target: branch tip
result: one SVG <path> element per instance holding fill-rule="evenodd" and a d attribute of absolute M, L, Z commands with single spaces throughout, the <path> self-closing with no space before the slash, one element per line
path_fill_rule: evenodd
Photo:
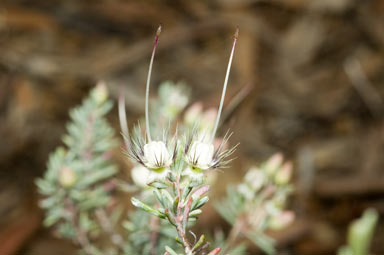
<path fill-rule="evenodd" d="M 236 30 L 234 35 L 234 39 L 237 40 L 239 36 L 239 28 L 237 25 Z"/>
<path fill-rule="evenodd" d="M 159 37 L 161 33 L 162 29 L 162 25 L 161 23 L 158 27 L 156 34 L 156 37 Z"/>

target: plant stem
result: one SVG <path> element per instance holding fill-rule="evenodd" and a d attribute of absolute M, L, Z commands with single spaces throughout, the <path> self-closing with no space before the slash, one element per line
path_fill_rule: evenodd
<path fill-rule="evenodd" d="M 226 245 L 223 251 L 224 254 L 233 246 L 241 233 L 243 228 L 245 224 L 244 220 L 243 220 L 238 217 L 237 217 L 234 224 L 233 225 L 227 239 Z"/>
<path fill-rule="evenodd" d="M 180 199 L 178 205 L 177 204 L 176 216 L 174 216 L 174 219 L 176 223 L 176 229 L 180 238 L 183 243 L 185 249 L 188 255 L 190 254 L 194 254 L 192 252 L 191 246 L 188 241 L 188 240 L 185 235 L 185 228 L 183 225 L 183 216 L 181 212 L 183 201 L 181 201 L 181 193 L 182 195 L 180 184 L 180 176 L 179 174 L 176 178 L 176 182 L 174 184 L 176 188 L 177 192 L 177 195 L 179 198 Z"/>
<path fill-rule="evenodd" d="M 76 237 L 75 237 L 77 242 L 84 251 L 89 255 L 102 255 L 95 246 L 92 245 L 88 237 L 86 232 L 84 232 L 78 224 L 77 219 L 77 214 L 78 216 L 77 210 L 73 202 L 70 198 L 66 198 L 66 203 L 67 207 L 70 212 L 70 219 L 76 233 Z"/>
<path fill-rule="evenodd" d="M 87 254 L 92 255 L 102 255 L 97 250 L 90 242 L 86 234 L 76 225 L 75 224 L 76 237 L 78 242 L 82 248 Z"/>
<path fill-rule="evenodd" d="M 115 231 L 113 225 L 104 209 L 102 208 L 101 208 L 96 211 L 96 216 L 98 219 L 102 228 L 105 232 L 109 234 L 111 241 L 121 250 L 123 249 L 124 241 L 121 235 Z"/>

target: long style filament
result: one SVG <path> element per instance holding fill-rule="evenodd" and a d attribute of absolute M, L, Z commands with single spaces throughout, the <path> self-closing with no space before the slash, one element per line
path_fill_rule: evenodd
<path fill-rule="evenodd" d="M 221 114 L 222 112 L 223 105 L 226 92 L 228 81 L 229 76 L 232 62 L 235 48 L 238 39 L 238 35 L 239 31 L 237 27 L 234 37 L 234 39 L 232 48 L 228 64 L 226 74 L 224 83 L 222 93 L 219 107 L 218 112 L 215 123 L 214 128 L 212 132 L 211 139 L 211 143 L 212 143 L 215 137 L 219 123 Z"/>
<path fill-rule="evenodd" d="M 149 67 L 146 85 L 146 89 L 145 106 L 145 112 L 146 126 L 146 130 L 148 141 L 149 142 L 151 142 L 151 137 L 149 121 L 149 105 L 148 107 L 149 101 L 149 94 L 150 82 L 152 70 L 153 63 L 156 50 L 158 44 L 159 36 L 161 32 L 161 24 L 158 28 L 156 33 L 154 45 L 150 62 Z"/>

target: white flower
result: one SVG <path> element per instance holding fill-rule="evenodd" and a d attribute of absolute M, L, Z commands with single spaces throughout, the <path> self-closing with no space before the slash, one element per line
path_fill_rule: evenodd
<path fill-rule="evenodd" d="M 247 200 L 252 200 L 254 198 L 255 194 L 256 193 L 252 190 L 251 190 L 249 186 L 243 183 L 241 184 L 239 184 L 237 188 L 238 192 L 244 196 Z"/>
<path fill-rule="evenodd" d="M 283 162 L 283 155 L 280 153 L 276 153 L 269 158 L 265 164 L 265 169 L 267 173 L 271 176 L 274 176 L 275 174 L 281 166 Z"/>
<path fill-rule="evenodd" d="M 287 162 L 283 164 L 283 165 L 278 171 L 275 176 L 275 181 L 277 185 L 284 185 L 288 184 L 292 176 L 292 169 L 293 167 L 291 162 Z"/>
<path fill-rule="evenodd" d="M 166 147 L 165 143 L 161 141 L 153 141 L 146 144 L 144 146 L 144 157 L 145 161 L 144 163 L 147 168 L 154 170 L 158 170 L 162 168 L 168 168 L 172 163 L 172 158 L 169 153 L 168 149 Z"/>
<path fill-rule="evenodd" d="M 131 169 L 131 176 L 133 181 L 137 186 L 142 187 L 146 187 L 148 182 L 150 171 L 145 167 L 141 165 L 137 165 Z"/>
<path fill-rule="evenodd" d="M 188 151 L 186 156 L 186 160 L 189 165 L 203 170 L 209 169 L 212 165 L 213 158 L 214 152 L 214 147 L 212 144 L 195 141 L 192 145 L 190 149 Z"/>
<path fill-rule="evenodd" d="M 246 173 L 245 177 L 245 181 L 251 186 L 254 191 L 258 191 L 264 184 L 266 181 L 266 176 L 260 169 L 253 167 Z"/>

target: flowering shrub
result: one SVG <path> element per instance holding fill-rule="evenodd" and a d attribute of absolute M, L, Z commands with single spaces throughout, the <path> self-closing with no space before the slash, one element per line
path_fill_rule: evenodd
<path fill-rule="evenodd" d="M 246 245 L 238 242 L 242 236 L 249 238 L 268 253 L 274 253 L 274 242 L 263 232 L 268 229 L 277 229 L 287 226 L 293 219 L 295 214 L 284 209 L 286 200 L 292 189 L 289 183 L 293 166 L 289 163 L 284 163 L 281 155 L 274 156 L 259 168 L 251 168 L 247 173 L 243 182 L 236 187 L 229 189 L 228 197 L 215 205 L 218 211 L 233 227 L 227 239 L 219 230 L 213 238 L 208 235 L 198 236 L 190 230 L 203 212 L 203 207 L 209 200 L 208 195 L 213 178 L 211 174 L 217 169 L 224 168 L 230 163 L 236 146 L 230 147 L 227 142 L 232 134 L 228 133 L 222 138 L 215 137 L 219 126 L 231 65 L 238 36 L 236 32 L 224 82 L 220 104 L 217 110 L 208 110 L 204 112 L 201 103 L 194 104 L 186 110 L 182 122 L 173 125 L 188 103 L 188 93 L 184 84 L 174 84 L 167 82 L 160 86 L 159 98 L 153 103 L 154 109 L 150 111 L 149 94 L 152 67 L 160 32 L 160 27 L 156 35 L 147 80 L 145 102 L 145 129 L 138 125 L 129 131 L 126 119 L 124 95 L 120 97 L 118 105 L 120 122 L 124 143 L 124 152 L 133 163 L 131 174 L 133 184 L 118 180 L 114 176 L 118 170 L 110 159 L 110 151 L 117 145 L 113 130 L 105 119 L 105 114 L 111 109 L 112 103 L 107 100 L 107 91 L 104 85 L 98 85 L 82 105 L 71 112 L 72 123 L 68 127 L 68 135 L 64 137 L 65 149 L 61 148 L 51 155 L 47 171 L 43 178 L 36 180 L 40 192 L 44 197 L 40 205 L 46 210 L 46 226 L 55 225 L 59 235 L 71 239 L 80 246 L 83 252 L 90 255 L 145 254 L 191 255 L 204 254 L 246 254 Z M 123 218 L 123 209 L 116 202 L 114 193 L 118 188 L 130 193 L 132 205 L 140 210 L 130 210 L 127 219 Z M 106 237 L 110 242 L 99 242 L 102 237 Z M 125 234 L 118 229 L 122 224 Z"/>
<path fill-rule="evenodd" d="M 154 188 L 154 192 L 157 202 L 157 208 L 153 207 L 134 197 L 130 200 L 134 206 L 162 219 L 166 219 L 177 231 L 176 239 L 183 246 L 185 254 L 198 254 L 205 251 L 208 247 L 203 234 L 197 242 L 191 243 L 187 236 L 188 223 L 196 220 L 198 215 L 202 212 L 201 208 L 208 202 L 207 193 L 210 187 L 206 183 L 204 174 L 207 170 L 225 166 L 229 162 L 228 157 L 233 153 L 234 149 L 223 149 L 227 138 L 215 149 L 213 144 L 221 113 L 233 55 L 238 36 L 236 32 L 223 89 L 222 98 L 213 130 L 210 135 L 210 140 L 206 142 L 197 138 L 195 129 L 190 130 L 189 134 L 180 137 L 177 133 L 170 139 L 167 132 L 163 132 L 162 137 L 156 137 L 153 141 L 149 119 L 148 101 L 149 89 L 152 66 L 160 31 L 160 27 L 156 36 L 147 79 L 146 102 L 146 135 L 141 134 L 138 127 L 132 134 L 128 133 L 125 122 L 125 113 L 123 107 L 120 107 L 121 125 L 125 138 L 127 150 L 127 154 L 133 161 L 146 167 L 150 172 L 147 184 Z M 166 245 L 166 254 L 178 254 L 175 250 Z M 212 250 L 209 254 L 213 255 L 220 253 L 220 247 Z"/>

